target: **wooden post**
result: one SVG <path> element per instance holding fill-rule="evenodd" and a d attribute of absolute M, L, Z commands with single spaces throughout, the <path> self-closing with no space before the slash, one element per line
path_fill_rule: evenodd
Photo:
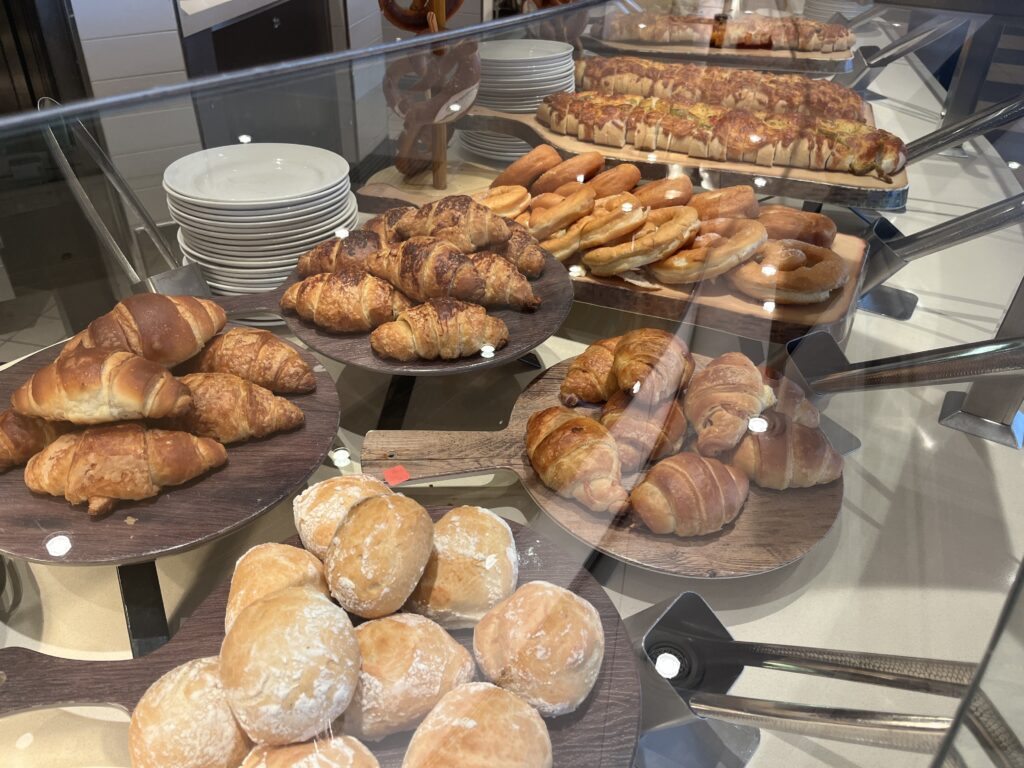
<path fill-rule="evenodd" d="M 446 123 L 432 124 L 432 164 L 433 188 L 444 191 L 447 187 L 447 152 L 448 132 Z M 446 0 L 431 0 L 434 22 L 430 25 L 432 33 L 446 28 Z"/>

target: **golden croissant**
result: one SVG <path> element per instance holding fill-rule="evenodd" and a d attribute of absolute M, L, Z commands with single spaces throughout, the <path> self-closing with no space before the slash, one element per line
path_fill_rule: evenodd
<path fill-rule="evenodd" d="M 405 214 L 394 227 L 396 234 L 401 238 L 428 236 L 448 241 L 465 254 L 482 248 L 503 243 L 509 239 L 510 232 L 505 220 L 485 206 L 466 195 L 455 195 L 427 204 L 416 210 Z"/>
<path fill-rule="evenodd" d="M 496 350 L 504 346 L 508 339 L 508 329 L 503 321 L 490 315 L 480 306 L 450 299 L 435 299 L 402 312 L 396 321 L 383 324 L 370 334 L 371 347 L 379 356 L 407 362 L 417 359 L 433 360 L 440 359 L 450 360 L 475 354 L 487 345 Z"/>
<path fill-rule="evenodd" d="M 820 429 L 807 427 L 791 421 L 782 415 L 770 411 L 765 414 L 768 425 L 766 430 L 758 433 L 748 432 L 731 455 L 730 463 L 747 474 L 754 483 L 762 487 L 779 490 L 795 487 L 801 488 L 832 482 L 842 475 L 844 458 L 834 450 L 825 434 Z"/>
<path fill-rule="evenodd" d="M 687 390 L 684 402 L 685 413 L 697 433 L 697 447 L 700 453 L 707 456 L 716 456 L 735 447 L 747 432 L 749 421 L 775 402 L 775 396 L 770 386 L 765 384 L 761 373 L 746 356 L 740 353 L 730 352 L 710 361 L 704 369 L 694 375 Z"/>
<path fill-rule="evenodd" d="M 19 414 L 12 410 L 8 409 L 0 412 L 0 473 L 16 466 L 23 464 L 62 434 L 71 429 L 71 425 L 64 422 L 53 422 L 38 418 Z"/>
<path fill-rule="evenodd" d="M 403 206 L 390 209 L 364 223 L 358 231 L 366 231 L 378 235 L 382 249 L 401 240 L 395 230 L 396 225 L 406 214 L 417 211 L 414 206 Z"/>
<path fill-rule="evenodd" d="M 494 247 L 494 251 L 499 253 L 511 261 L 522 274 L 529 278 L 537 278 L 543 273 L 545 262 L 545 254 L 538 242 L 529 232 L 526 227 L 509 219 L 506 223 L 510 232 L 510 237 L 506 242 Z"/>
<path fill-rule="evenodd" d="M 413 303 L 389 283 L 364 271 L 349 267 L 333 273 L 316 274 L 290 286 L 280 301 L 281 309 L 296 312 L 301 318 L 329 331 L 341 333 L 369 331 L 383 323 L 393 320 Z"/>
<path fill-rule="evenodd" d="M 62 355 L 80 347 L 127 351 L 168 367 L 176 365 L 197 354 L 209 340 L 223 328 L 226 322 L 226 314 L 220 306 L 211 300 L 186 296 L 169 296 L 148 293 L 130 296 L 120 302 L 109 312 L 96 319 L 66 344 Z"/>
<path fill-rule="evenodd" d="M 198 436 L 211 438 L 225 444 L 244 441 L 299 427 L 304 421 L 304 414 L 298 406 L 260 386 L 229 373 L 197 373 L 184 376 L 181 380 L 192 391 L 193 407 L 189 412 L 171 422 L 169 426 Z"/>
<path fill-rule="evenodd" d="M 25 471 L 25 483 L 33 492 L 65 497 L 73 506 L 87 501 L 89 514 L 95 516 L 111 511 L 117 500 L 139 500 L 156 496 L 162 487 L 183 484 L 224 463 L 228 457 L 224 447 L 216 441 L 180 432 L 145 428 L 139 424 L 121 424 L 87 429 L 61 436 L 28 461 Z"/>
<path fill-rule="evenodd" d="M 546 486 L 561 496 L 578 501 L 592 511 L 616 513 L 625 507 L 628 494 L 621 484 L 621 469 L 616 443 L 606 428 L 598 422 L 563 406 L 554 406 L 531 415 L 527 423 L 526 438 L 526 452 L 532 467 Z"/>
<path fill-rule="evenodd" d="M 303 277 L 326 272 L 335 272 L 347 267 L 365 268 L 365 262 L 369 255 L 387 246 L 376 232 L 357 230 L 350 233 L 344 238 L 334 237 L 320 243 L 298 259 L 298 274 Z"/>
<path fill-rule="evenodd" d="M 34 373 L 10 398 L 14 410 L 23 415 L 78 424 L 94 424 L 134 419 L 171 417 L 183 414 L 191 406 L 191 396 L 188 389 L 174 378 L 166 368 L 129 352 L 100 349 L 78 348 Z"/>
<path fill-rule="evenodd" d="M 282 393 L 301 393 L 313 391 L 316 387 L 315 375 L 309 365 L 302 359 L 297 350 L 268 331 L 249 328 L 233 328 L 226 333 L 218 336 L 196 357 L 189 361 L 185 367 L 188 372 L 212 372 L 231 373 L 272 391 Z"/>
<path fill-rule="evenodd" d="M 470 259 L 484 282 L 484 294 L 480 302 L 486 306 L 507 306 L 514 309 L 534 311 L 542 301 L 534 293 L 528 280 L 512 263 L 504 257 L 493 252 L 485 251 L 471 255 Z"/>
<path fill-rule="evenodd" d="M 613 361 L 615 349 L 622 337 L 615 337 L 601 340 L 591 345 L 572 361 L 560 388 L 560 400 L 565 406 L 573 407 L 580 402 L 601 403 L 609 399 L 618 389 L 618 382 L 613 369 Z"/>
<path fill-rule="evenodd" d="M 434 298 L 451 298 L 469 301 L 480 301 L 484 292 L 483 280 L 470 260 L 458 248 L 447 241 L 431 237 L 415 237 L 371 255 L 367 261 L 367 270 L 372 274 L 390 283 L 413 301 L 424 301 Z"/>
<path fill-rule="evenodd" d="M 642 399 L 638 400 L 619 390 L 608 400 L 601 412 L 600 421 L 609 431 L 617 445 L 623 472 L 635 472 L 648 463 L 678 452 L 682 447 L 687 427 L 687 421 L 678 399 L 672 399 L 664 403 L 651 403 Z"/>
<path fill-rule="evenodd" d="M 624 334 L 616 347 L 613 360 L 613 369 L 619 388 L 639 398 L 653 402 L 662 402 L 675 397 L 679 391 L 687 386 L 694 369 L 693 359 L 686 345 L 674 334 L 655 328 L 643 328 Z"/>

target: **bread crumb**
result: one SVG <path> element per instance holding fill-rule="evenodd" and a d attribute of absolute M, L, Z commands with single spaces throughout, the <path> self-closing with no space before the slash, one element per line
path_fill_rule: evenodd
<path fill-rule="evenodd" d="M 125 523 L 128 525 L 133 525 L 137 522 L 137 518 L 136 518 L 132 516 L 127 516 L 125 519 Z"/>

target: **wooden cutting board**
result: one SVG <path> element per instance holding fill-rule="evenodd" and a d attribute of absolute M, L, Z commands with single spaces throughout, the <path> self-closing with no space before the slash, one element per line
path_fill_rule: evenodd
<path fill-rule="evenodd" d="M 381 478 L 386 469 L 401 465 L 414 481 L 450 476 L 466 476 L 506 468 L 516 473 L 537 505 L 560 526 L 593 549 L 629 564 L 672 575 L 699 578 L 729 578 L 765 573 L 797 561 L 826 536 L 837 518 L 843 499 L 843 481 L 802 489 L 775 491 L 751 486 L 749 496 L 738 518 L 719 533 L 693 538 L 654 535 L 630 514 L 613 521 L 608 516 L 592 513 L 570 500 L 559 497 L 542 484 L 531 467 L 525 453 L 526 422 L 532 413 L 559 404 L 558 392 L 571 359 L 546 370 L 527 387 L 515 403 L 506 428 L 496 432 L 368 431 L 363 444 L 361 463 L 363 471 Z M 708 364 L 707 357 L 695 355 L 698 369 Z M 595 414 L 599 408 L 580 408 L 581 412 Z"/>
<path fill-rule="evenodd" d="M 546 719 L 552 743 L 555 767 L 563 768 L 630 767 L 639 735 L 641 700 L 638 660 L 627 632 L 607 594 L 589 573 L 577 565 L 553 544 L 529 529 L 510 521 L 520 556 L 520 584 L 540 579 L 565 587 L 592 603 L 600 615 L 605 637 L 605 652 L 601 671 L 591 694 L 574 714 Z M 165 645 L 145 657 L 121 661 L 87 661 L 57 658 L 22 648 L 0 649 L 0 716 L 29 709 L 70 705 L 115 704 L 130 712 L 146 690 L 162 674 L 191 659 L 217 655 L 224 635 L 224 619 L 229 583 L 221 584 L 183 624 L 181 630 Z M 400 768 L 410 733 L 396 735 L 368 745 L 383 768 Z M 472 630 L 456 630 L 451 634 L 472 653 Z M 448 509 L 430 509 L 435 520 Z M 286 543 L 300 546 L 297 537 Z"/>

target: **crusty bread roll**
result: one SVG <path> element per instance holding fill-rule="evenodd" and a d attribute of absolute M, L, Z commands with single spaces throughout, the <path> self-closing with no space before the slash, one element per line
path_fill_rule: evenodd
<path fill-rule="evenodd" d="M 507 523 L 489 510 L 474 506 L 458 506 L 446 513 L 434 526 L 433 548 L 422 578 L 406 604 L 405 609 L 426 616 L 448 629 L 473 627 L 487 611 L 514 591 L 518 578 L 518 557 L 512 532 Z"/>
<path fill-rule="evenodd" d="M 368 475 L 358 474 L 330 478 L 310 486 L 293 501 L 294 522 L 304 547 L 322 560 L 326 557 L 328 547 L 339 524 L 355 505 L 368 498 L 393 493 L 384 483 Z"/>
<path fill-rule="evenodd" d="M 551 768 L 553 763 L 551 742 L 546 725 L 538 713 L 521 699 L 505 690 L 486 683 L 469 683 L 458 687 L 444 696 L 414 733 L 403 760 L 402 768 Z"/>
<path fill-rule="evenodd" d="M 362 664 L 356 693 L 344 716 L 343 730 L 363 740 L 377 741 L 391 734 L 415 728 L 445 694 L 457 686 L 472 681 L 475 674 L 475 666 L 470 653 L 436 623 L 422 616 L 403 613 L 363 623 L 356 630 Z"/>
<path fill-rule="evenodd" d="M 378 618 L 395 612 L 401 608 L 423 575 L 432 548 L 433 524 L 428 512 L 415 501 L 401 494 L 389 494 L 368 499 L 352 509 L 338 527 L 328 550 L 325 562 L 327 579 L 332 595 L 349 612 L 364 618 Z"/>
<path fill-rule="evenodd" d="M 256 746 L 248 755 L 239 768 L 379 768 L 379 763 L 370 751 L 355 738 L 348 736 L 336 736 L 305 743 L 280 747 Z"/>
<path fill-rule="evenodd" d="M 221 684 L 218 658 L 210 657 L 191 660 L 169 671 L 152 684 L 135 706 L 129 727 L 129 752 L 132 768 L 235 768 L 251 745 L 232 715 Z"/>
<path fill-rule="evenodd" d="M 543 581 L 533 581 L 522 586 L 510 597 L 493 608 L 475 627 L 473 644 L 476 660 L 487 679 L 520 696 L 548 717 L 573 712 L 586 698 L 597 680 L 603 659 L 604 635 L 599 613 L 590 603 L 566 589 Z"/>
<path fill-rule="evenodd" d="M 327 585 L 322 564 L 313 554 L 297 547 L 276 543 L 264 543 L 251 548 L 236 562 L 231 581 L 225 615 L 225 634 L 229 631 L 237 616 L 248 605 L 279 590 L 290 587 L 309 587 L 329 596 Z"/>
<path fill-rule="evenodd" d="M 251 604 L 240 613 L 223 641 L 220 652 L 221 676 L 229 705 L 239 723 L 252 740 L 262 744 L 281 745 L 310 739 L 328 727 L 348 707 L 357 685 L 360 660 L 357 640 L 349 616 L 317 590 L 292 586 Z"/>

